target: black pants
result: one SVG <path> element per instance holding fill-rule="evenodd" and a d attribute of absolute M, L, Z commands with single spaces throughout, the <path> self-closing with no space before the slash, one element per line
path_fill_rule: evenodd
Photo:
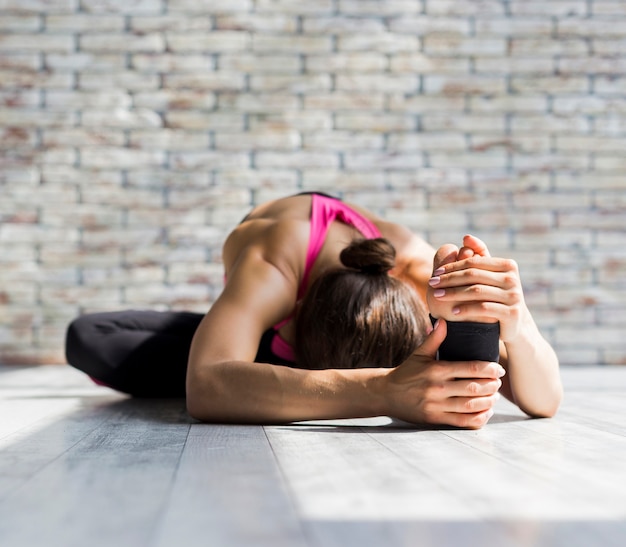
<path fill-rule="evenodd" d="M 66 356 L 69 364 L 101 382 L 117 390 L 139 397 L 184 397 L 188 356 L 192 338 L 204 314 L 185 312 L 164 312 L 131 310 L 83 315 L 72 322 L 68 328 L 66 342 Z"/>

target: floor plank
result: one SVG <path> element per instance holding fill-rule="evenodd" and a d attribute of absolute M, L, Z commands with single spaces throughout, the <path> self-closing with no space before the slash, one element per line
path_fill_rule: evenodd
<path fill-rule="evenodd" d="M 199 424 L 187 416 L 182 400 L 134 400 L 97 386 L 69 367 L 0 368 L 0 545 L 8 547 L 102 545 L 160 547 L 172 545 L 328 547 L 340 546 L 550 546 L 621 546 L 626 543 L 626 453 L 626 367 L 599 367 L 562 370 L 567 393 L 562 409 L 554 420 L 530 420 L 506 400 L 499 401 L 496 416 L 481 431 L 417 427 L 385 418 L 310 422 L 266 427 Z"/>

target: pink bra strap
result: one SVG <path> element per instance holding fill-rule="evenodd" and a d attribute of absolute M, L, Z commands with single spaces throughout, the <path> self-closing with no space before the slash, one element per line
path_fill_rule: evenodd
<path fill-rule="evenodd" d="M 377 238 L 381 236 L 377 226 L 339 200 L 316 194 L 312 194 L 312 200 L 310 224 L 310 235 L 305 264 L 304 274 L 298 292 L 298 298 L 302 297 L 306 290 L 310 274 L 316 259 L 320 252 L 331 224 L 337 217 L 346 224 L 354 226 L 358 230 L 368 239 Z"/>

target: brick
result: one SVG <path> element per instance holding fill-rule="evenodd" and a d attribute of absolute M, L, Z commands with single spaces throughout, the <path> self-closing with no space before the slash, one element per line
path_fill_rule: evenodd
<path fill-rule="evenodd" d="M 139 108 L 144 108 L 166 112 L 166 117 L 177 114 L 177 111 L 202 110 L 207 111 L 212 110 L 216 104 L 216 95 L 202 90 L 161 89 L 161 90 L 134 93 L 133 97 L 135 106 Z"/>
<path fill-rule="evenodd" d="M 332 41 L 330 36 L 320 35 L 274 35 L 254 34 L 252 37 L 252 50 L 257 52 L 266 53 L 280 53 L 295 52 L 303 54 L 314 54 L 332 51 Z"/>
<path fill-rule="evenodd" d="M 249 50 L 250 44 L 250 36 L 247 32 L 229 31 L 212 31 L 211 33 L 203 32 L 187 32 L 183 33 L 171 32 L 165 33 L 167 48 L 174 53 L 197 52 L 236 52 Z"/>
<path fill-rule="evenodd" d="M 130 20 L 130 29 L 135 32 L 140 33 L 147 33 L 173 31 L 179 32 L 200 31 L 213 31 L 214 25 L 212 18 L 205 14 L 200 15 L 180 14 L 176 13 L 166 15 L 162 14 L 153 16 L 133 16 Z"/>
<path fill-rule="evenodd" d="M 386 28 L 384 21 L 378 18 L 333 16 L 329 17 L 305 17 L 303 21 L 303 29 L 305 34 L 336 34 L 362 32 L 367 33 L 384 32 Z"/>
<path fill-rule="evenodd" d="M 338 165 L 338 155 L 332 152 L 306 151 L 297 151 L 295 152 L 287 152 L 283 153 L 275 152 L 260 152 L 256 154 L 255 165 L 261 168 L 336 168 Z"/>
<path fill-rule="evenodd" d="M 120 16 L 81 14 L 74 14 L 70 15 L 50 15 L 45 18 L 45 27 L 47 32 L 51 32 L 86 33 L 110 31 L 123 31 L 125 27 L 125 22 L 124 17 Z"/>
<path fill-rule="evenodd" d="M 623 97 L 626 92 L 626 77 L 613 77 L 599 76 L 595 78 L 593 87 L 596 94 L 601 95 L 611 95 Z"/>
<path fill-rule="evenodd" d="M 613 74 L 617 75 L 626 73 L 626 58 L 621 58 L 591 57 L 581 58 L 562 58 L 558 60 L 558 68 L 560 73 L 565 74 Z"/>
<path fill-rule="evenodd" d="M 489 37 L 468 37 L 456 34 L 446 34 L 442 35 L 428 35 L 424 37 L 424 52 L 427 54 L 438 55 L 459 56 L 463 57 L 472 56 L 488 56 L 501 57 L 505 55 L 507 50 L 507 42 L 505 38 Z"/>
<path fill-rule="evenodd" d="M 40 33 L 32 34 L 4 34 L 0 42 L 0 52 L 37 52 L 41 51 L 65 53 L 74 51 L 75 47 L 75 40 L 73 36 L 69 35 L 59 35 Z"/>
<path fill-rule="evenodd" d="M 170 54 L 133 54 L 131 60 L 132 67 L 141 72 L 157 72 L 162 73 L 175 72 L 208 72 L 214 70 L 214 62 L 212 58 L 202 55 L 198 55 L 188 54 L 184 55 Z"/>
<path fill-rule="evenodd" d="M 263 93 L 272 92 L 289 93 L 293 94 L 330 91 L 332 84 L 331 77 L 327 74 L 306 74 L 302 75 L 253 75 L 250 79 L 250 90 L 253 92 L 257 91 Z"/>
<path fill-rule="evenodd" d="M 197 13 L 204 14 L 208 13 L 215 14 L 238 12 L 248 12 L 253 9 L 253 0 L 213 0 L 209 3 L 199 3 L 195 0 L 168 0 L 167 11 L 174 12 L 182 12 L 188 14 L 193 14 Z"/>
<path fill-rule="evenodd" d="M 541 76 L 527 75 L 525 76 L 513 76 L 511 79 L 511 87 L 512 91 L 522 93 L 535 93 L 539 91 L 548 92 L 552 94 L 561 94 L 584 93 L 588 92 L 590 85 L 588 77 L 574 76 L 554 76 L 547 77 Z"/>
<path fill-rule="evenodd" d="M 361 73 L 380 72 L 386 69 L 388 65 L 388 61 L 386 56 L 375 52 L 369 53 L 350 53 L 319 55 L 308 55 L 305 60 L 307 72 L 336 72 Z"/>
<path fill-rule="evenodd" d="M 463 151 L 467 149 L 466 140 L 462 135 L 454 133 L 434 133 L 393 133 L 389 135 L 388 140 L 387 149 L 391 151 L 398 151 L 402 152 L 413 151 L 417 152 L 421 151 L 444 150 L 456 150 Z"/>
<path fill-rule="evenodd" d="M 299 0 L 256 0 L 256 9 L 260 12 L 271 12 L 290 13 L 299 15 L 312 14 L 324 14 L 333 12 L 335 8 L 333 0 L 320 0 L 310 3 L 304 3 Z"/>
<path fill-rule="evenodd" d="M 165 41 L 161 33 L 153 33 L 142 35 L 134 35 L 127 33 L 121 34 L 107 33 L 105 34 L 87 34 L 80 37 L 79 46 L 81 51 L 91 52 L 95 51 L 112 52 L 148 52 L 157 53 L 165 51 Z"/>
<path fill-rule="evenodd" d="M 42 61 L 40 55 L 33 53 L 10 53 L 6 54 L 0 54 L 0 69 L 15 71 L 36 71 L 40 69 L 42 65 Z"/>
<path fill-rule="evenodd" d="M 502 59 L 504 58 L 476 58 L 474 64 L 476 73 L 514 74 L 518 73 L 529 74 L 553 74 L 556 70 L 556 64 L 555 60 L 548 58 L 517 58 L 513 57 Z"/>
<path fill-rule="evenodd" d="M 429 94 L 456 95 L 470 94 L 504 94 L 506 90 L 506 82 L 504 77 L 492 76 L 479 76 L 475 75 L 459 76 L 452 75 L 448 76 L 432 75 L 426 75 L 424 78 L 424 93 Z"/>
<path fill-rule="evenodd" d="M 203 152 L 177 152 L 173 153 L 170 161 L 173 169 L 181 170 L 196 169 L 217 169 L 248 168 L 250 165 L 250 158 L 248 154 L 242 153 L 229 153 L 209 151 Z"/>
<path fill-rule="evenodd" d="M 382 132 L 395 131 L 408 131 L 415 130 L 417 126 L 417 121 L 415 116 L 410 114 L 389 114 L 367 113 L 342 113 L 335 116 L 335 120 L 336 128 L 342 130 L 357 130 Z"/>
<path fill-rule="evenodd" d="M 477 133 L 500 131 L 504 133 L 506 125 L 505 117 L 501 115 L 491 115 L 453 114 L 437 113 L 431 114 L 425 113 L 421 119 L 422 128 L 426 131 L 453 131 Z"/>
<path fill-rule="evenodd" d="M 126 0 L 81 0 L 81 8 L 86 11 L 92 13 L 116 13 L 129 15 L 142 14 L 155 14 L 162 13 L 164 5 L 163 0 L 133 0 L 133 3 Z"/>
<path fill-rule="evenodd" d="M 418 2 L 411 0 L 385 0 L 383 3 L 378 0 L 339 0 L 338 9 L 340 13 L 352 15 L 372 15 L 380 17 L 398 15 L 408 15 L 419 12 L 421 8 Z"/>
<path fill-rule="evenodd" d="M 557 22 L 557 36 L 564 36 L 602 37 L 605 38 L 610 36 L 622 38 L 626 35 L 626 29 L 623 28 L 623 25 L 615 24 L 615 20 L 610 18 L 604 19 L 597 19 L 589 18 L 581 19 L 570 18 L 566 19 L 562 19 Z"/>
<path fill-rule="evenodd" d="M 520 112 L 545 112 L 548 108 L 548 101 L 546 96 L 541 94 L 526 94 L 524 95 L 509 95 L 477 97 L 471 97 L 469 101 L 470 111 L 475 112 L 509 112 L 513 113 Z M 555 99 L 560 101 L 560 98 Z"/>
<path fill-rule="evenodd" d="M 42 22 L 40 17 L 36 15 L 4 15 L 0 14 L 0 30 L 13 33 L 30 32 L 35 32 L 42 29 Z"/>
<path fill-rule="evenodd" d="M 467 58 L 449 58 L 437 56 L 435 57 L 420 53 L 402 54 L 390 56 L 390 71 L 402 73 L 406 72 L 422 74 L 466 74 L 470 72 L 470 60 Z"/>
<path fill-rule="evenodd" d="M 100 147 L 97 149 L 84 148 L 81 152 L 81 156 L 80 161 L 82 166 L 89 168 L 105 168 L 108 166 L 115 165 L 119 168 L 128 169 L 134 169 L 147 166 L 162 166 L 165 160 L 163 152 L 156 152 L 140 150 L 135 150 L 123 148 Z"/>
<path fill-rule="evenodd" d="M 165 88 L 184 89 L 198 89 L 210 91 L 232 91 L 243 90 L 246 86 L 246 82 L 244 74 L 239 73 L 217 72 L 207 72 L 205 73 L 171 74 L 164 77 L 163 83 Z"/>
<path fill-rule="evenodd" d="M 99 127 L 95 129 L 79 128 L 52 128 L 44 130 L 42 136 L 42 142 L 44 146 L 51 147 L 67 145 L 72 146 L 123 146 L 126 140 L 124 133 L 120 130 L 103 129 Z"/>
<path fill-rule="evenodd" d="M 161 117 L 158 113 L 148 109 L 135 109 L 131 110 L 121 109 L 117 109 L 113 111 L 101 111 L 93 110 L 83 113 L 82 118 L 82 124 L 87 127 L 105 127 L 128 128 L 141 128 L 148 127 L 157 128 L 163 126 L 163 121 Z"/>
<path fill-rule="evenodd" d="M 576 151 L 580 152 L 593 151 L 597 154 L 616 154 L 623 153 L 626 149 L 626 137 L 620 138 L 616 138 L 596 136 L 570 136 L 564 135 L 556 137 L 556 149 L 566 151 Z"/>
<path fill-rule="evenodd" d="M 418 168 L 423 166 L 424 162 L 422 155 L 418 153 L 402 153 L 382 151 L 370 151 L 366 152 L 352 152 L 346 153 L 344 158 L 345 166 L 348 170 L 362 171 L 373 170 L 406 170 Z"/>
<path fill-rule="evenodd" d="M 545 37 L 516 37 L 511 39 L 510 44 L 510 55 L 514 57 L 519 56 L 528 57 L 532 56 L 537 57 L 553 57 L 558 55 L 571 56 L 585 56 L 589 54 L 589 44 L 587 40 L 581 38 L 563 39 L 553 39 Z"/>
<path fill-rule="evenodd" d="M 626 49 L 626 40 L 614 38 L 605 40 L 596 37 L 591 40 L 593 54 L 594 53 L 597 55 L 621 55 Z"/>
<path fill-rule="evenodd" d="M 71 75 L 45 71 L 40 72 L 17 70 L 0 70 L 0 89 L 29 88 L 52 89 L 69 89 L 74 87 L 75 78 Z"/>
<path fill-rule="evenodd" d="M 51 90 L 47 91 L 45 95 L 46 107 L 53 111 L 57 110 L 61 111 L 73 109 L 110 108 L 126 108 L 131 106 L 132 102 L 132 96 L 127 92 L 120 89 L 115 89 L 104 92 L 94 91 L 63 91 Z"/>
<path fill-rule="evenodd" d="M 558 114 L 570 114 L 572 113 L 593 115 L 617 113 L 616 114 L 626 113 L 626 100 L 621 97 L 602 97 L 591 95 L 579 95 L 571 97 L 555 97 L 552 107 L 553 111 Z"/>
<path fill-rule="evenodd" d="M 611 116 L 603 117 L 599 116 L 594 119 L 593 125 L 594 133 L 602 135 L 616 135 L 626 134 L 626 117 Z"/>
<path fill-rule="evenodd" d="M 69 54 L 45 54 L 45 66 L 50 69 L 57 71 L 63 71 L 76 72 L 86 70 L 93 72 L 100 72 L 121 71 L 126 68 L 126 56 L 120 53 L 116 54 L 82 53 L 73 53 Z"/>
<path fill-rule="evenodd" d="M 263 94 L 245 94 L 247 93 L 231 94 L 224 93 L 219 95 L 218 108 L 228 110 L 234 110 L 240 112 L 281 112 L 287 110 L 294 110 L 298 108 L 299 104 L 298 98 L 292 95 L 279 93 Z"/>
<path fill-rule="evenodd" d="M 75 9 L 76 0 L 3 0 L 2 5 L 2 10 L 12 13 L 56 13 L 73 12 Z"/>
<path fill-rule="evenodd" d="M 0 126 L 27 127 L 49 127 L 63 125 L 74 125 L 76 118 L 75 113 L 59 112 L 47 112 L 42 110 L 0 109 Z"/>
<path fill-rule="evenodd" d="M 249 54 L 222 54 L 220 57 L 220 69 L 228 71 L 236 71 L 254 74 L 255 73 L 270 74 L 274 73 L 281 74 L 295 74 L 301 72 L 303 63 L 301 57 L 296 54 L 275 55 Z"/>
<path fill-rule="evenodd" d="M 471 31 L 471 24 L 470 20 L 461 18 L 453 17 L 410 16 L 405 13 L 398 17 L 391 18 L 389 22 L 389 29 L 395 33 L 408 33 L 412 34 L 425 35 L 433 33 L 449 33 L 463 35 L 470 35 Z"/>
<path fill-rule="evenodd" d="M 432 112 L 462 112 L 465 108 L 465 99 L 460 96 L 445 96 L 403 95 L 398 95 L 394 94 L 389 99 L 389 109 L 392 111 L 398 111 L 419 113 Z"/>
<path fill-rule="evenodd" d="M 295 194 L 299 189 L 298 184 L 299 180 L 299 176 L 296 170 L 290 169 L 226 169 L 216 173 L 215 177 L 216 185 L 232 188 L 240 187 L 248 189 L 269 188 L 277 188 L 282 189 L 286 192 L 293 191 Z"/>
<path fill-rule="evenodd" d="M 611 0 L 605 1 L 599 0 L 595 0 L 591 5 L 591 10 L 593 15 L 611 15 L 626 16 L 626 5 L 623 1 L 617 0 L 619 1 Z"/>
<path fill-rule="evenodd" d="M 132 130 L 129 137 L 129 144 L 131 148 L 164 150 L 204 150 L 208 148 L 210 144 L 210 140 L 207 132 L 195 132 L 167 129 L 156 130 Z"/>
<path fill-rule="evenodd" d="M 302 147 L 307 150 L 318 150 L 339 151 L 352 150 L 375 149 L 382 149 L 384 143 L 383 136 L 379 134 L 367 132 L 361 132 L 337 131 L 325 131 L 306 134 L 303 139 L 303 143 Z"/>
<path fill-rule="evenodd" d="M 106 88 L 110 88 L 115 90 L 122 89 L 130 91 L 140 91 L 160 88 L 160 81 L 158 75 L 146 74 L 142 74 L 132 71 L 122 71 L 113 73 L 81 73 L 78 80 L 80 90 L 94 90 Z"/>
<path fill-rule="evenodd" d="M 468 0 L 463 2 L 459 2 L 455 0 L 426 0 L 426 13 L 430 15 L 450 15 L 459 16 L 482 15 L 504 15 L 504 7 L 501 2 L 493 0 Z"/>
<path fill-rule="evenodd" d="M 260 131 L 253 133 L 249 132 L 241 133 L 229 133 L 221 132 L 215 135 L 215 148 L 218 150 L 248 150 L 252 149 L 257 150 L 291 150 L 299 148 L 301 144 L 300 134 L 292 130 L 274 130 L 270 131 Z"/>
<path fill-rule="evenodd" d="M 280 13 L 237 13 L 235 14 L 219 15 L 215 17 L 215 23 L 216 29 L 269 33 L 288 34 L 297 32 L 299 23 L 298 18 L 294 15 L 287 15 Z"/>
<path fill-rule="evenodd" d="M 278 130 L 293 129 L 305 132 L 316 130 L 332 129 L 333 125 L 333 117 L 331 113 L 323 111 L 287 111 L 283 113 L 266 114 L 262 113 L 249 115 L 248 120 L 249 126 L 251 131 L 262 130 Z"/>
<path fill-rule="evenodd" d="M 551 35 L 554 30 L 554 24 L 549 18 L 534 18 L 524 19 L 520 17 L 514 18 L 507 18 L 477 18 L 475 22 L 475 31 L 478 36 L 494 35 L 503 36 L 546 35 Z"/>
<path fill-rule="evenodd" d="M 523 170 L 532 169 L 537 171 L 544 170 L 557 170 L 578 169 L 585 170 L 590 168 L 590 158 L 584 154 L 552 153 L 544 154 L 513 154 L 511 160 L 513 168 Z"/>
<path fill-rule="evenodd" d="M 506 166 L 508 162 L 506 153 L 499 151 L 490 151 L 481 153 L 474 152 L 462 154 L 458 153 L 452 154 L 437 152 L 429 154 L 430 166 L 437 168 L 456 168 L 460 167 L 468 169 L 495 168 L 502 168 Z"/>
<path fill-rule="evenodd" d="M 383 94 L 377 93 L 371 93 L 367 94 L 361 93 L 349 93 L 336 92 L 336 93 L 305 95 L 304 102 L 305 111 L 310 109 L 317 110 L 345 111 L 356 110 L 383 110 L 385 99 Z"/>
<path fill-rule="evenodd" d="M 591 124 L 588 117 L 580 116 L 562 116 L 546 115 L 514 114 L 511 119 L 510 125 L 512 134 L 521 133 L 537 133 L 550 134 L 561 133 L 572 134 L 570 133 L 582 134 L 589 133 L 591 129 Z"/>
<path fill-rule="evenodd" d="M 413 75 L 386 75 L 383 79 L 378 75 L 338 75 L 336 78 L 336 89 L 339 91 L 349 91 L 393 93 L 412 93 L 417 91 L 419 82 L 418 77 Z"/>
<path fill-rule="evenodd" d="M 386 177 L 384 173 L 380 172 L 376 173 L 371 173 L 360 171 L 355 172 L 334 170 L 317 169 L 315 170 L 308 170 L 303 174 L 302 181 L 302 188 L 306 191 L 325 190 L 333 194 L 338 194 L 338 188 L 347 189 L 384 189 Z"/>
<path fill-rule="evenodd" d="M 243 130 L 245 122 L 244 117 L 240 112 L 206 112 L 194 110 L 176 110 L 165 113 L 165 126 L 169 128 L 198 130 L 202 129 L 211 130 L 225 129 L 232 130 Z"/>
<path fill-rule="evenodd" d="M 511 0 L 509 3 L 509 9 L 514 16 L 522 15 L 567 17 L 570 16 L 584 16 L 588 13 L 586 0 L 555 0 L 548 2 L 541 2 L 530 0 Z"/>
<path fill-rule="evenodd" d="M 337 41 L 337 47 L 340 52 L 373 51 L 390 54 L 401 52 L 415 52 L 419 50 L 419 41 L 417 36 L 406 34 L 405 35 L 389 33 L 363 34 L 358 33 L 350 35 L 348 34 L 338 36 Z"/>

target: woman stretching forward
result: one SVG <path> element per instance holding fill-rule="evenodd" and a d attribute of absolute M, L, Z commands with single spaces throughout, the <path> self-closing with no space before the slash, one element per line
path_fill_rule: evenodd
<path fill-rule="evenodd" d="M 538 330 L 524 301 L 518 269 L 513 260 L 491 257 L 483 242 L 467 235 L 460 249 L 450 244 L 435 250 L 407 229 L 327 195 L 316 193 L 291 196 L 257 206 L 230 234 L 223 247 L 226 282 L 224 290 L 206 315 L 183 312 L 128 311 L 85 315 L 75 320 L 68 329 L 67 361 L 101 383 L 137 396 L 186 396 L 189 413 L 198 419 L 211 422 L 268 423 L 387 415 L 410 422 L 479 428 L 489 420 L 500 391 L 530 416 L 552 417 L 560 403 L 562 392 L 556 355 Z M 463 356 L 458 334 L 469 324 L 478 334 L 465 342 L 480 352 L 499 329 L 499 365 L 493 351 L 481 360 L 438 361 L 438 350 L 444 339 Z M 429 314 L 437 320 L 432 328 Z"/>

